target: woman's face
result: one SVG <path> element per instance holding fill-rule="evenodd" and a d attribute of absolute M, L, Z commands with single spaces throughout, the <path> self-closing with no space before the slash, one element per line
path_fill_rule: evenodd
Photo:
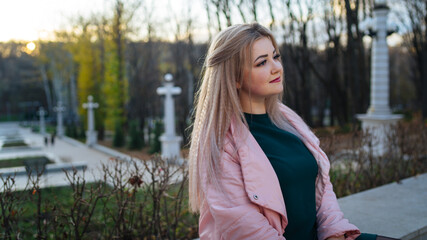
<path fill-rule="evenodd" d="M 252 49 L 252 53 L 250 67 L 246 67 L 243 72 L 243 80 L 242 85 L 237 84 L 237 86 L 240 90 L 239 96 L 243 106 L 245 103 L 260 104 L 264 104 L 266 97 L 281 93 L 283 90 L 283 86 L 282 82 L 283 78 L 283 68 L 280 60 L 280 56 L 277 52 L 270 39 L 265 37 L 254 42 Z"/>

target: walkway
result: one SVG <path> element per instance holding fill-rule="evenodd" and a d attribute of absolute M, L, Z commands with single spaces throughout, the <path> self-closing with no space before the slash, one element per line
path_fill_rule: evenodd
<path fill-rule="evenodd" d="M 25 151 L 25 153 L 30 153 L 32 152 L 37 154 L 45 153 L 56 156 L 61 162 L 68 163 L 76 163 L 87 162 L 87 169 L 85 173 L 85 179 L 89 182 L 98 179 L 102 176 L 101 174 L 102 164 L 107 164 L 112 159 L 111 155 L 88 147 L 84 144 L 75 140 L 68 138 L 60 139 L 56 137 L 54 145 L 49 144 L 45 147 L 43 135 L 34 133 L 28 128 L 19 128 L 19 132 L 25 140 L 30 146 L 35 148 L 35 150 L 29 151 Z M 52 173 L 43 174 L 41 181 L 41 187 L 52 186 L 64 186 L 69 185 L 64 173 L 60 171 Z M 15 177 L 17 189 L 24 189 L 27 182 L 27 176 L 17 176 Z M 18 127 L 18 125 L 16 124 L 7 123 L 7 127 Z M 5 123 L 1 123 L 0 128 L 5 127 Z"/>
<path fill-rule="evenodd" d="M 427 173 L 421 175 L 403 180 L 401 183 L 393 183 L 351 195 L 338 200 L 345 217 L 352 223 L 359 227 L 362 232 L 371 233 L 407 240 L 427 240 Z"/>

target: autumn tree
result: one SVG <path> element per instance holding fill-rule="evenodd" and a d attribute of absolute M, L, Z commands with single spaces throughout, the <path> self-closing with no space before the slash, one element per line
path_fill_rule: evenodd
<path fill-rule="evenodd" d="M 65 116 L 65 120 L 70 123 L 76 124 L 79 119 L 78 118 L 76 97 L 76 89 L 75 66 L 73 56 L 68 47 L 68 43 L 60 41 L 52 42 L 46 42 L 38 41 L 38 49 L 39 47 L 37 58 L 41 76 L 46 94 L 50 98 L 48 101 L 49 111 L 53 114 L 53 106 L 57 106 L 60 101 L 66 107 Z"/>

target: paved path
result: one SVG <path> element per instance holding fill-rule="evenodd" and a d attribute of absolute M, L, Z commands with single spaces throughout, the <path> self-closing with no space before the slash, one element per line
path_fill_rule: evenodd
<path fill-rule="evenodd" d="M 0 123 L 0 129 L 7 127 L 10 128 L 18 128 L 21 135 L 28 144 L 36 150 L 26 150 L 25 154 L 52 155 L 61 162 L 64 163 L 79 163 L 86 162 L 87 166 L 84 177 L 87 182 L 91 182 L 102 179 L 104 175 L 102 169 L 103 163 L 112 166 L 113 162 L 110 160 L 117 158 L 129 161 L 132 157 L 100 145 L 93 146 L 95 148 L 90 148 L 83 143 L 70 138 L 65 137 L 62 139 L 56 138 L 54 145 L 49 144 L 45 147 L 44 139 L 41 134 L 31 132 L 31 130 L 27 128 L 19 128 L 18 124 L 5 123 Z M 56 171 L 43 174 L 40 183 L 41 187 L 54 186 L 68 186 L 69 182 L 62 171 Z M 16 184 L 16 189 L 24 189 L 28 181 L 28 177 L 25 175 L 15 176 Z M 151 182 L 151 175 L 145 170 L 145 166 L 141 163 L 137 164 L 143 175 L 142 178 L 144 182 Z M 11 158 L 18 157 L 12 152 L 0 152 L 0 156 L 7 156 Z M 180 179 L 182 175 L 176 174 L 170 177 L 172 182 Z M 150 161 L 147 162 L 148 168 L 154 168 L 157 166 Z M 172 172 L 177 168 L 172 165 L 170 171 Z M 24 154 L 22 150 L 20 154 Z M 132 166 L 130 170 L 134 169 Z"/>
<path fill-rule="evenodd" d="M 55 138 L 55 143 L 53 146 L 49 143 L 47 147 L 44 144 L 44 140 L 41 134 L 32 133 L 29 129 L 20 128 L 20 131 L 24 138 L 29 141 L 32 146 L 40 147 L 44 152 L 52 153 L 60 158 L 62 162 L 74 162 L 85 161 L 88 165 L 88 169 L 97 169 L 102 163 L 106 163 L 111 156 L 87 147 L 86 145 L 80 142 L 76 141 L 71 142 L 69 141 L 65 141 L 59 138 Z"/>
<path fill-rule="evenodd" d="M 99 179 L 102 166 L 102 164 L 107 164 L 112 156 L 90 148 L 84 144 L 74 140 L 65 141 L 58 138 L 55 139 L 55 144 L 46 146 L 45 147 L 43 135 L 34 133 L 28 128 L 19 128 L 19 132 L 27 143 L 32 147 L 37 148 L 33 151 L 24 151 L 27 153 L 42 153 L 44 152 L 58 157 L 61 162 L 69 163 L 78 162 L 87 162 L 87 169 L 85 173 L 85 179 L 88 181 L 92 181 L 95 179 Z M 59 171 L 59 172 L 50 173 L 42 175 L 41 185 L 42 187 L 49 186 L 62 186 L 69 185 L 64 173 Z M 17 176 L 15 177 L 17 189 L 23 189 L 27 182 L 27 176 Z M 7 128 L 18 127 L 18 125 L 9 123 L 5 124 L 1 122 L 0 128 L 9 127 Z M 6 153 L 10 155 L 12 153 Z"/>
<path fill-rule="evenodd" d="M 372 233 L 407 240 L 427 240 L 427 173 L 421 175 L 403 180 L 401 183 L 393 183 L 351 195 L 338 200 L 345 217 L 352 223 L 359 227 L 362 232 Z"/>

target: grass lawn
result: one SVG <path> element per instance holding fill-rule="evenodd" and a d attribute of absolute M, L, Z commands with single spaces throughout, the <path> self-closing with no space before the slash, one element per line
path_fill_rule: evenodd
<path fill-rule="evenodd" d="M 18 158 L 2 160 L 0 160 L 0 168 L 7 168 L 16 167 L 25 166 L 27 162 L 46 162 L 47 164 L 51 163 L 55 163 L 54 162 L 45 157 L 41 156 L 42 157 L 34 157 Z"/>
<path fill-rule="evenodd" d="M 17 142 L 14 142 L 2 144 L 4 145 L 1 147 L 5 148 L 10 147 L 15 147 L 28 146 L 25 142 L 21 141 Z"/>

